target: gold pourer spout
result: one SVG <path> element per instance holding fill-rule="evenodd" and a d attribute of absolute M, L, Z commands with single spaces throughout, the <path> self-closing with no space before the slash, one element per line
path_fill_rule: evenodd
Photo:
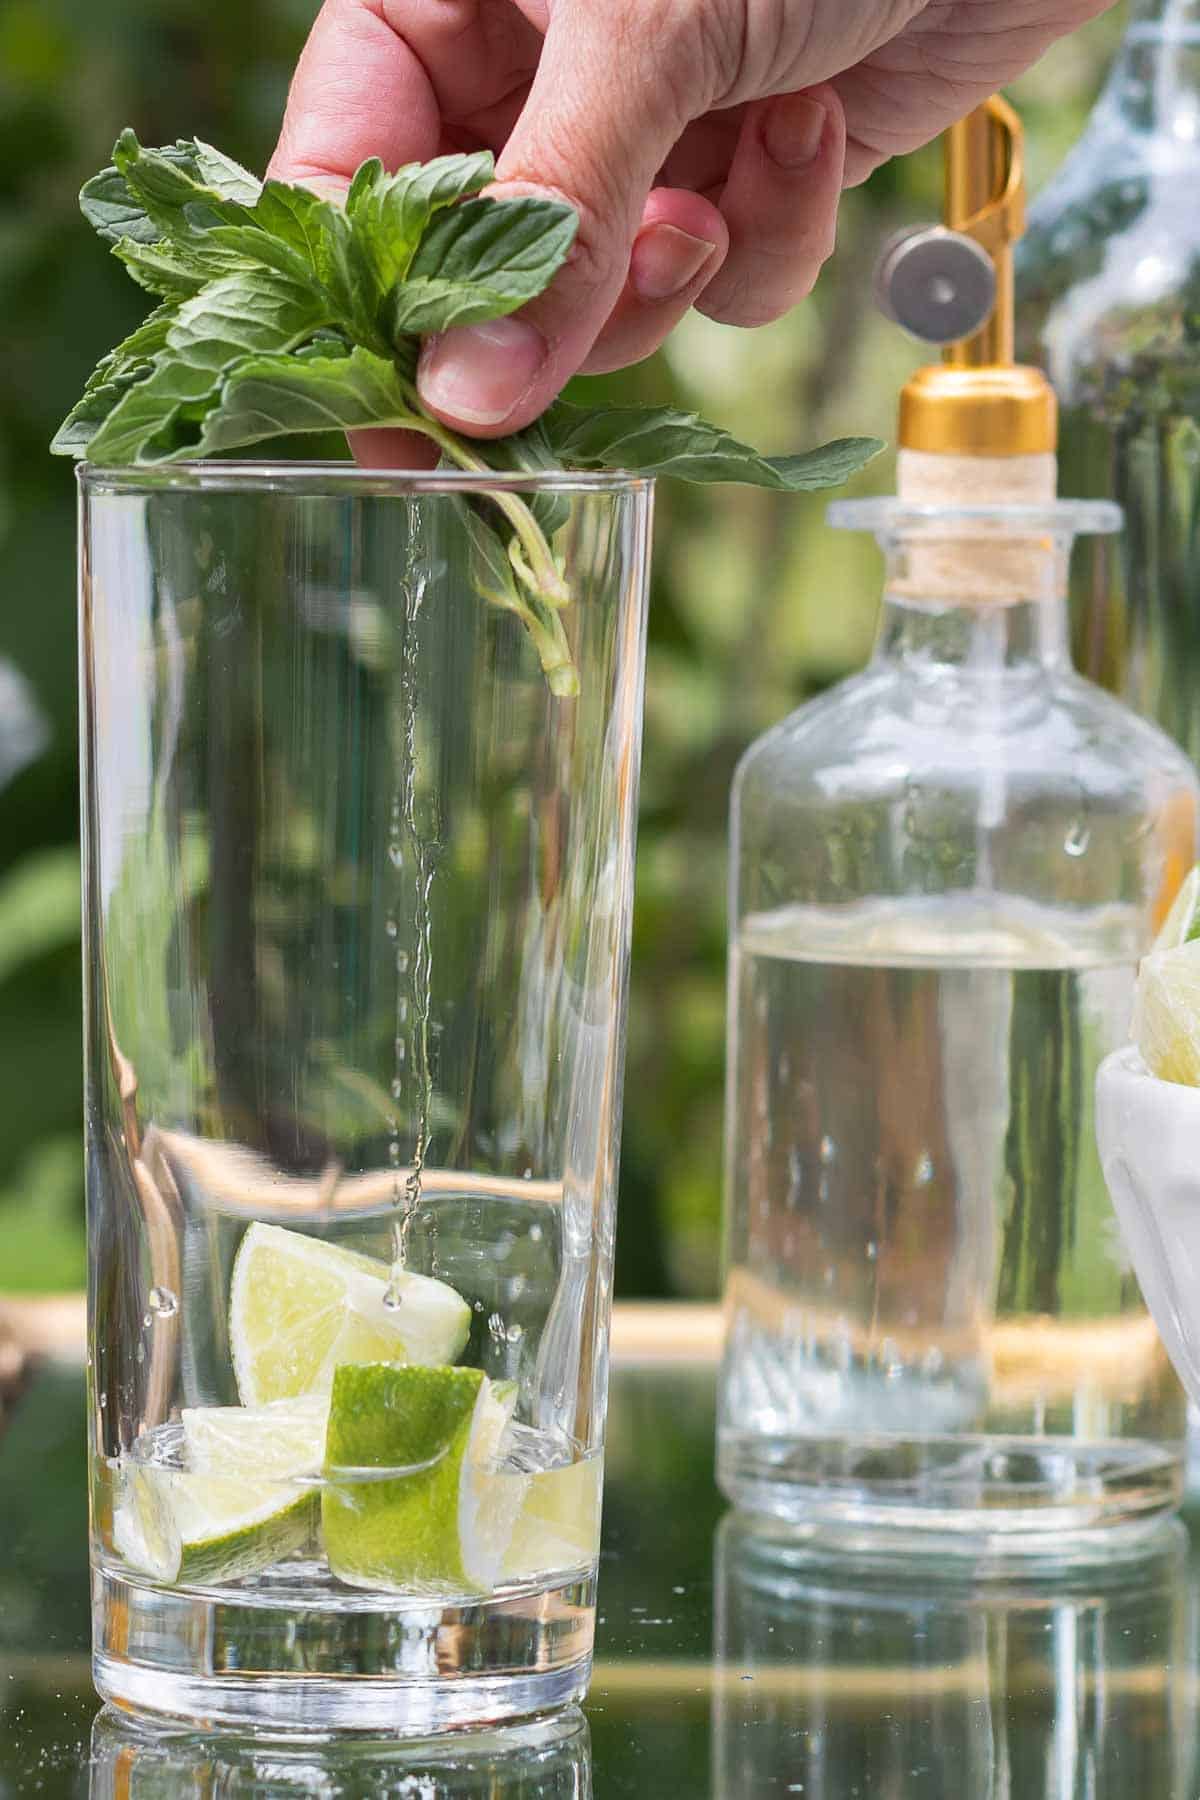
<path fill-rule="evenodd" d="M 948 347 L 943 360 L 953 367 L 1011 366 L 1014 356 L 1013 323 L 1013 246 L 1025 229 L 1024 139 L 1019 119 L 1005 100 L 995 95 L 944 134 L 945 224 L 951 229 L 973 238 L 991 257 L 996 273 L 996 302 L 991 317 L 973 337 Z"/>
<path fill-rule="evenodd" d="M 1052 456 L 1057 442 L 1057 408 L 1053 391 L 1040 371 L 1013 365 L 1014 301 L 1013 248 L 1025 225 L 1024 141 L 1020 119 L 1004 99 L 994 96 L 945 133 L 945 223 L 950 229 L 972 238 L 994 262 L 997 298 L 991 315 L 975 335 L 946 347 L 942 363 L 919 370 L 901 394 L 899 441 L 902 449 L 947 457 L 1012 458 Z"/>

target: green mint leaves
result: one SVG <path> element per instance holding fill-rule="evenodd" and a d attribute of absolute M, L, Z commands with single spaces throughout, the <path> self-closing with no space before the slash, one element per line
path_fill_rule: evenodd
<path fill-rule="evenodd" d="M 585 409 L 560 400 L 528 430 L 507 439 L 479 442 L 456 434 L 423 411 L 415 383 L 421 337 L 508 314 L 543 292 L 570 252 L 578 224 L 573 208 L 551 200 L 481 198 L 494 172 L 490 153 L 449 155 L 388 174 L 376 158 L 359 168 L 342 207 L 299 187 L 258 178 L 196 139 L 150 151 L 127 129 L 116 142 L 113 164 L 84 186 L 80 203 L 89 222 L 157 304 L 142 325 L 103 359 L 53 441 L 53 451 L 115 466 L 143 466 L 222 453 L 295 433 L 390 426 L 419 431 L 437 443 L 446 464 L 473 471 L 621 470 L 798 491 L 834 486 L 862 467 L 881 447 L 875 439 L 846 439 L 800 456 L 767 458 L 691 413 L 664 408 Z M 498 492 L 461 505 L 481 595 L 523 619 L 555 694 L 571 695 L 578 686 L 560 613 L 571 598 L 552 544 L 567 509 L 559 497 Z"/>

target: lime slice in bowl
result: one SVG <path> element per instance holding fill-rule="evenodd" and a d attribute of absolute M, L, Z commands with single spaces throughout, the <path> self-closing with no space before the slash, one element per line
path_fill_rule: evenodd
<path fill-rule="evenodd" d="M 286 1480 L 319 1474 L 323 1462 L 329 1398 L 320 1393 L 275 1401 L 260 1407 L 185 1407 L 181 1413 L 185 1457 L 189 1469 L 208 1474 L 262 1480 Z"/>
<path fill-rule="evenodd" d="M 466 1301 L 448 1284 L 406 1270 L 396 1275 L 397 1306 L 384 1304 L 393 1273 L 386 1264 L 308 1235 L 256 1222 L 247 1229 L 235 1258 L 230 1297 L 230 1339 L 240 1398 L 246 1407 L 258 1407 L 276 1400 L 329 1391 L 337 1367 L 344 1363 L 452 1363 L 466 1344 L 472 1314 Z"/>
<path fill-rule="evenodd" d="M 1161 1080 L 1200 1087 L 1200 939 L 1152 952 L 1141 961 L 1136 985 L 1133 1036 L 1146 1067 Z"/>
<path fill-rule="evenodd" d="M 341 1365 L 334 1374 L 327 1441 L 326 1482 L 322 1495 L 322 1527 L 327 1559 L 334 1574 L 351 1585 L 440 1595 L 488 1592 L 497 1582 L 524 1491 L 524 1482 L 498 1470 L 496 1457 L 517 1396 L 510 1384 L 492 1384 L 478 1368 L 369 1365 Z"/>
<path fill-rule="evenodd" d="M 1151 953 L 1175 949 L 1200 938 L 1200 866 L 1193 868 L 1182 883 L 1168 914 L 1154 941 Z"/>
<path fill-rule="evenodd" d="M 130 1566 L 160 1582 L 177 1585 L 206 1585 L 237 1580 L 258 1572 L 310 1545 L 316 1513 L 315 1496 L 284 1483 L 207 1474 L 148 1464 L 128 1466 L 123 1473 L 113 1521 L 114 1546 Z"/>

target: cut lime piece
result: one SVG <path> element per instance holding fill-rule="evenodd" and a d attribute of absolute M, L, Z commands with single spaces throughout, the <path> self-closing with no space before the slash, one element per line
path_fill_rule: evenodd
<path fill-rule="evenodd" d="M 113 1533 L 115 1547 L 131 1566 L 165 1584 L 198 1585 L 233 1581 L 258 1572 L 310 1545 L 315 1519 L 315 1495 L 283 1483 L 208 1475 L 153 1465 L 133 1465 L 125 1469 L 114 1514 Z"/>
<path fill-rule="evenodd" d="M 323 1462 L 328 1411 L 327 1395 L 309 1394 L 293 1399 L 275 1401 L 262 1407 L 185 1407 L 181 1414 L 186 1459 L 189 1469 L 203 1473 L 254 1480 L 283 1480 L 319 1474 Z"/>
<path fill-rule="evenodd" d="M 599 1455 L 586 1460 L 536 1472 L 529 1477 L 503 1566 L 505 1580 L 524 1581 L 552 1574 L 569 1572 L 595 1564 L 599 1548 L 603 1462 Z"/>
<path fill-rule="evenodd" d="M 439 1365 L 452 1363 L 464 1347 L 470 1329 L 471 1309 L 456 1291 L 441 1281 L 403 1270 L 395 1278 L 398 1306 L 384 1305 L 392 1273 L 386 1264 L 301 1233 L 257 1222 L 247 1229 L 235 1259 L 230 1298 L 230 1339 L 240 1398 L 248 1408 L 309 1393 L 328 1393 L 336 1367 L 344 1363 L 408 1362 Z"/>
<path fill-rule="evenodd" d="M 350 1584 L 432 1594 L 486 1592 L 496 1583 L 523 1493 L 523 1484 L 496 1475 L 495 1460 L 515 1399 L 515 1389 L 499 1396 L 481 1370 L 457 1367 L 340 1366 L 334 1376 L 327 1444 L 326 1483 L 321 1500 L 325 1549 L 333 1573 Z"/>
<path fill-rule="evenodd" d="M 1142 960 L 1137 979 L 1134 1015 L 1134 1038 L 1143 1059 L 1150 1071 L 1163 1080 L 1200 1087 L 1200 941 L 1191 941 L 1176 948 L 1153 951 Z"/>
<path fill-rule="evenodd" d="M 1194 867 L 1182 884 L 1152 947 L 1152 953 L 1176 948 L 1200 938 L 1200 867 Z"/>

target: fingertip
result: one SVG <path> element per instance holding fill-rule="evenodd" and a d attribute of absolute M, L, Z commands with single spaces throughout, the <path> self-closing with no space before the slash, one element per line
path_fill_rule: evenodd
<path fill-rule="evenodd" d="M 350 449 L 358 466 L 364 470 L 411 471 L 426 471 L 436 466 L 439 453 L 430 440 L 418 433 L 385 429 L 364 429 L 347 433 Z"/>

